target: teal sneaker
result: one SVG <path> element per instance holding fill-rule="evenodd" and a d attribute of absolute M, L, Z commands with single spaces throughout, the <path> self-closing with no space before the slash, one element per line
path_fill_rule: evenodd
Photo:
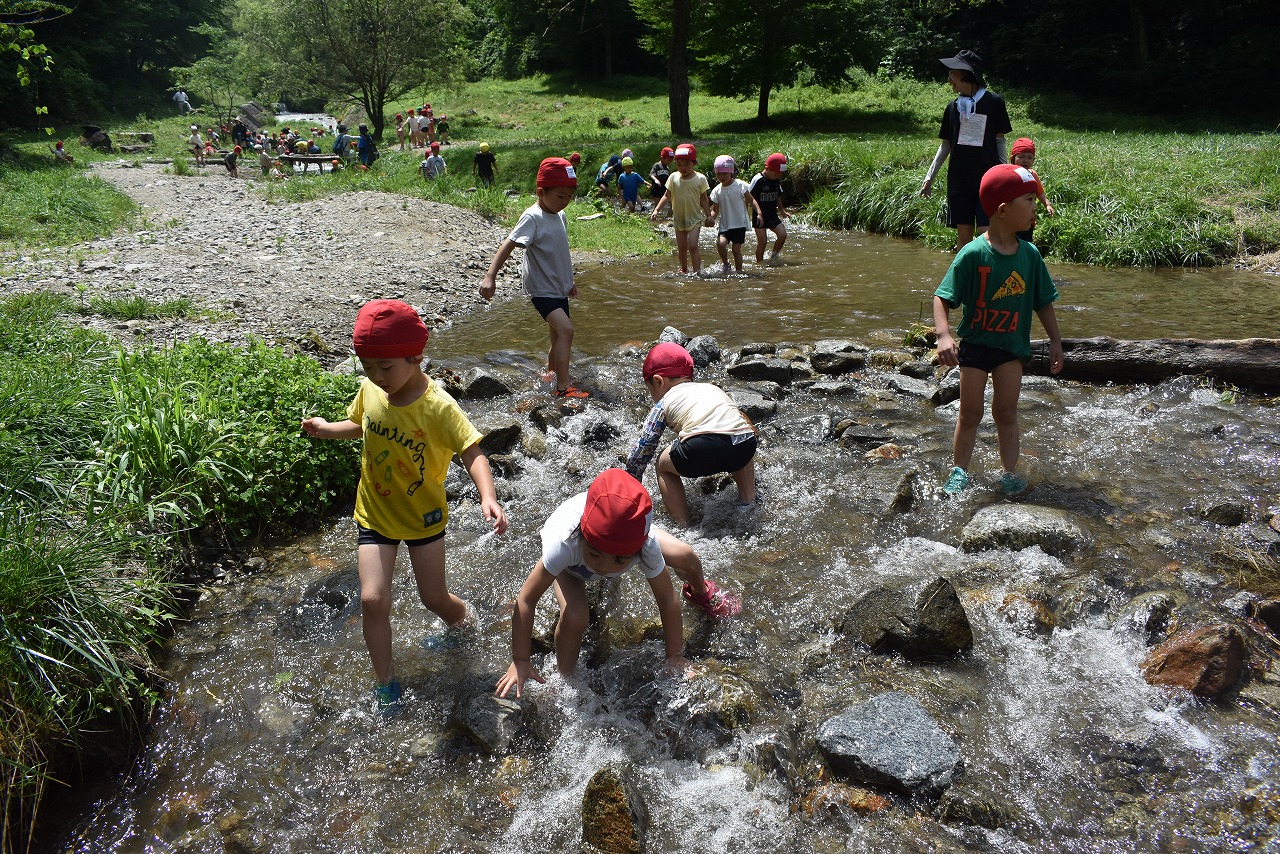
<path fill-rule="evenodd" d="M 384 719 L 395 718 L 402 710 L 402 686 L 398 679 L 393 678 L 387 682 L 376 684 L 372 690 L 378 715 Z"/>
<path fill-rule="evenodd" d="M 476 641 L 479 634 L 478 615 L 470 602 L 466 602 L 466 615 L 463 621 L 456 625 L 447 627 L 444 631 L 429 636 L 423 639 L 420 644 L 423 649 L 429 652 L 442 652 L 455 651 Z"/>
<path fill-rule="evenodd" d="M 956 495 L 968 488 L 970 480 L 966 472 L 958 466 L 953 468 L 948 479 L 943 487 L 944 493 L 948 495 Z"/>
<path fill-rule="evenodd" d="M 1000 481 L 1000 487 L 1005 496 L 1015 496 L 1023 492 L 1027 487 L 1027 482 L 1025 478 L 1013 472 L 1003 472 Z"/>

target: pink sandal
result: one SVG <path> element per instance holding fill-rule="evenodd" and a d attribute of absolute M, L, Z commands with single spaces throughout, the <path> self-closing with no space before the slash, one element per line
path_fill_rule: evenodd
<path fill-rule="evenodd" d="M 716 618 L 724 618 L 736 616 L 741 612 L 742 605 L 738 596 L 721 589 L 712 581 L 707 579 L 705 592 L 699 596 L 693 596 L 689 585 L 685 584 L 682 589 L 682 595 L 684 599 L 710 616 Z"/>

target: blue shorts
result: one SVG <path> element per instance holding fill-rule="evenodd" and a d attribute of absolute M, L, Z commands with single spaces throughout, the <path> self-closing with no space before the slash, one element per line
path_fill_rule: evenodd
<path fill-rule="evenodd" d="M 959 366 L 963 368 L 976 368 L 989 374 L 1001 365 L 1019 359 L 1016 355 L 1006 350 L 960 340 L 958 356 Z"/>
<path fill-rule="evenodd" d="M 387 545 L 398 546 L 402 541 L 408 547 L 412 548 L 428 544 L 441 539 L 445 536 L 444 530 L 429 537 L 404 540 L 393 539 L 357 523 L 358 534 L 357 545 Z"/>
<path fill-rule="evenodd" d="M 720 473 L 733 473 L 745 467 L 754 458 L 758 443 L 754 434 L 741 434 L 707 433 L 693 436 L 673 443 L 670 449 L 671 462 L 678 473 L 683 477 L 691 478 L 702 477 Z"/>
<path fill-rule="evenodd" d="M 567 298 L 531 297 L 530 299 L 533 306 L 539 313 L 544 320 L 553 312 L 558 309 L 563 310 L 567 317 L 569 314 L 569 303 Z"/>

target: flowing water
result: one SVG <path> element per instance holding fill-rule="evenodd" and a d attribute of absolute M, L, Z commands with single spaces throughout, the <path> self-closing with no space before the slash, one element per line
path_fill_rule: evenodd
<path fill-rule="evenodd" d="M 1189 379 L 1142 387 L 1099 387 L 1028 377 L 1020 411 L 1025 462 L 1034 486 L 1022 502 L 1066 510 L 1086 528 L 1091 542 L 1072 557 L 1052 557 L 1038 548 L 970 554 L 959 550 L 960 531 L 978 508 L 1001 500 L 985 478 L 959 500 L 941 500 L 934 484 L 948 470 L 955 409 L 877 391 L 870 379 L 839 396 L 793 389 L 765 422 L 757 465 L 764 505 L 753 515 L 737 509 L 733 491 L 689 490 L 698 521 L 683 534 L 701 554 L 708 576 L 744 594 L 743 616 L 713 629 L 685 608 L 691 655 L 704 667 L 756 692 L 751 718 L 727 739 L 699 746 L 680 710 L 698 699 L 699 682 L 658 678 L 661 641 L 636 639 L 657 617 L 647 586 L 630 578 L 612 595 L 610 645 L 584 651 L 585 679 L 571 685 L 554 676 L 530 690 L 533 722 L 507 753 L 490 757 L 446 724 L 472 686 L 490 686 L 509 661 L 509 604 L 539 553 L 538 530 L 548 513 L 625 450 L 646 409 L 633 342 L 653 341 L 665 325 L 716 337 L 727 350 L 755 340 L 806 343 L 835 336 L 891 348 L 926 309 L 949 258 L 912 243 L 867 235 L 798 233 L 788 246 L 788 263 L 741 278 L 689 280 L 669 276 L 669 264 L 637 261 L 582 271 L 574 369 L 601 393 L 585 410 L 546 432 L 546 455 L 516 453 L 520 474 L 499 481 L 512 530 L 489 537 L 464 477 L 451 476 L 458 495 L 448 538 L 450 587 L 476 604 L 484 626 L 478 645 L 455 653 L 425 653 L 417 642 L 441 627 L 418 603 L 404 561 L 396 582 L 396 656 L 408 703 L 403 715 L 385 723 L 372 714 L 369 665 L 349 595 L 354 535 L 349 519 L 270 554 L 266 571 L 204 590 L 189 623 L 178 628 L 166 666 L 171 687 L 135 769 L 62 840 L 62 851 L 179 852 L 557 852 L 578 850 L 585 783 L 608 760 L 630 760 L 650 814 L 649 852 L 1175 852 L 1280 850 L 1280 692 L 1271 681 L 1214 704 L 1147 686 L 1138 669 L 1147 647 L 1131 602 L 1144 592 L 1167 591 L 1186 625 L 1229 618 L 1221 603 L 1238 591 L 1209 561 L 1234 536 L 1187 509 L 1214 496 L 1246 501 L 1256 515 L 1280 501 L 1280 411 L 1269 400 L 1226 396 Z M 812 737 L 821 721 L 885 690 L 902 690 L 920 701 L 960 748 L 966 767 L 956 787 L 987 794 L 1007 815 L 1000 829 L 939 822 L 927 802 L 891 801 L 878 811 L 814 807 L 800 795 L 817 777 Z M 1276 337 L 1280 280 L 1225 271 L 1150 271 L 1057 267 L 1062 332 L 1069 337 Z M 833 619 L 872 586 L 939 575 L 952 579 L 973 622 L 975 648 L 951 662 L 921 664 L 855 650 L 832 632 Z M 523 300 L 514 297 L 432 336 L 429 355 L 452 368 L 481 364 L 525 379 L 519 399 L 539 398 L 534 375 L 545 354 L 545 327 Z M 889 436 L 922 471 L 910 510 L 878 513 L 850 496 L 880 463 L 828 439 L 829 424 L 846 415 Z M 1057 622 L 1051 630 L 1019 618 L 1008 603 L 1047 602 Z M 509 398 L 463 404 L 481 424 L 517 409 Z M 975 469 L 998 470 L 990 422 L 980 432 Z"/>

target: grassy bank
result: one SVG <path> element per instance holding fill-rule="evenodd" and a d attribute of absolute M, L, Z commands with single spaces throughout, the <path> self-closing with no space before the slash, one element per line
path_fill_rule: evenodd
<path fill-rule="evenodd" d="M 357 470 L 356 443 L 314 444 L 301 435 L 297 425 L 304 408 L 340 409 L 354 392 L 355 379 L 327 374 L 315 361 L 258 345 L 243 349 L 194 341 L 167 349 L 126 352 L 114 341 L 84 330 L 72 321 L 82 308 L 68 299 L 37 295 L 0 299 L 0 480 L 7 485 L 0 499 L 0 666 L 6 688 L 0 708 L 0 768 L 4 773 L 4 838 L 0 850 L 22 850 L 29 821 L 51 776 L 61 779 L 85 734 L 127 729 L 152 698 L 151 649 L 171 619 L 181 580 L 177 573 L 193 539 L 243 543 L 265 533 L 287 533 L 292 525 L 309 525 L 352 493 Z"/>
<path fill-rule="evenodd" d="M 1059 216 L 1041 219 L 1036 240 L 1050 259 L 1109 265 L 1275 264 L 1280 251 L 1280 136 L 1252 132 L 1245 121 L 1199 115 L 1157 117 L 1087 105 L 1041 93 L 1005 92 L 1017 136 L 1029 135 L 1039 143 L 1038 169 Z M 917 195 L 923 174 L 935 150 L 938 121 L 951 93 L 944 84 L 862 76 L 842 93 L 806 88 L 783 90 L 773 97 L 770 125 L 762 129 L 754 119 L 756 102 L 694 94 L 690 107 L 705 170 L 716 153 L 732 153 L 749 175 L 770 151 L 783 150 L 792 160 L 787 200 L 818 226 L 857 228 L 917 239 L 939 248 L 950 247 L 955 233 L 944 226 L 944 185 L 927 200 Z M 484 81 L 432 96 L 440 112 L 449 112 L 454 145 L 443 148 L 451 178 L 426 185 L 416 174 L 420 153 L 398 151 L 393 137 L 381 142 L 382 157 L 371 172 L 304 177 L 264 189 L 267 199 L 316 198 L 359 188 L 410 194 L 468 208 L 505 223 L 530 202 L 503 192 L 531 193 L 537 163 L 543 156 L 582 152 L 587 183 L 600 163 L 626 146 L 634 150 L 638 167 L 646 171 L 663 145 L 670 144 L 665 87 L 660 80 L 618 77 L 601 83 L 542 77 L 515 81 Z M 667 251 L 642 218 L 612 215 L 580 225 L 576 218 L 599 210 L 586 201 L 570 208 L 575 249 L 626 254 Z M 183 158 L 187 120 L 173 117 L 121 123 L 121 128 L 157 133 L 156 155 Z M 493 191 L 474 190 L 470 161 L 479 141 L 489 141 L 498 157 L 498 185 Z M 3 241 L 68 241 L 65 231 L 48 224 L 0 232 Z M 34 192 L 9 217 L 30 224 L 42 193 Z M 42 139 L 17 146 L 28 156 L 37 156 L 48 143 Z M 72 146 L 83 160 L 103 157 Z"/>

